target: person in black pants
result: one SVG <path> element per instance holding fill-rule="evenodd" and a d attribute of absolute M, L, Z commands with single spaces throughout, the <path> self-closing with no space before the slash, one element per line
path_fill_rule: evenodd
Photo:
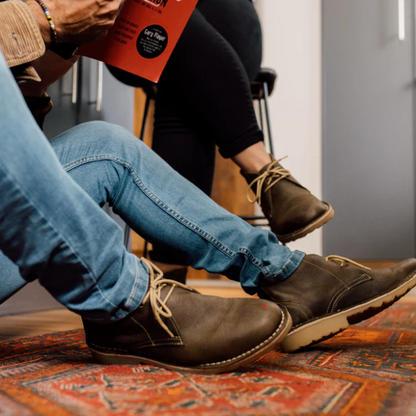
<path fill-rule="evenodd" d="M 222 157 L 230 158 L 241 168 L 241 172 L 256 195 L 252 200 L 259 202 L 272 230 L 283 243 L 296 240 L 321 226 L 332 218 L 333 211 L 330 205 L 317 199 L 297 182 L 266 150 L 263 143 L 263 134 L 258 125 L 252 101 L 250 84 L 259 72 L 262 58 L 262 34 L 259 20 L 251 0 L 200 0 L 165 69 L 159 82 L 156 103 L 153 142 L 153 149 L 175 169 L 210 196 L 213 182 L 216 144 Z M 167 253 L 155 245 L 150 257 L 164 270 L 179 269 L 180 259 L 173 253 Z"/>

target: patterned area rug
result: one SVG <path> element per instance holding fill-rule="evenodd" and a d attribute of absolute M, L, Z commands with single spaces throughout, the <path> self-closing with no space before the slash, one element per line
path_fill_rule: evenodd
<path fill-rule="evenodd" d="M 88 353 L 81 330 L 0 343 L 0 416 L 71 415 L 121 416 L 140 415 L 152 416 L 195 415 L 202 416 L 297 415 L 416 416 L 416 304 L 400 304 L 316 347 L 294 354 L 272 353 L 238 372 L 215 376 L 205 376 L 176 373 L 149 366 L 103 366 L 95 364 Z"/>

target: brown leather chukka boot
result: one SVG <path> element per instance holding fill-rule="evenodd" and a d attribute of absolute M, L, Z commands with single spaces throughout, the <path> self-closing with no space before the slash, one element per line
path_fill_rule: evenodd
<path fill-rule="evenodd" d="M 189 267 L 183 267 L 181 268 L 175 269 L 164 273 L 164 278 L 168 280 L 172 280 L 183 284 L 186 284 L 187 275 Z"/>
<path fill-rule="evenodd" d="M 402 262 L 394 267 L 381 270 L 371 270 L 350 260 L 337 256 L 322 257 L 317 255 L 306 255 L 297 270 L 287 279 L 270 286 L 262 286 L 258 293 L 261 298 L 273 301 L 289 310 L 293 320 L 293 325 L 292 329 L 282 344 L 283 351 L 289 352 L 329 338 L 346 329 L 349 325 L 360 322 L 377 314 L 398 300 L 416 285 L 416 259 L 410 259 Z"/>
<path fill-rule="evenodd" d="M 281 159 L 277 161 L 271 156 L 271 163 L 265 166 L 257 173 L 250 173 L 241 171 L 249 185 L 249 190 L 253 190 L 255 198 L 248 197 L 250 202 L 258 202 L 270 225 L 272 231 L 282 243 L 287 243 L 298 239 L 305 236 L 320 227 L 331 219 L 334 214 L 332 207 L 327 203 L 319 200 L 291 176 L 290 172 L 282 167 L 279 163 Z"/>
<path fill-rule="evenodd" d="M 291 317 L 285 308 L 281 308 L 274 303 L 258 299 L 228 299 L 201 295 L 196 291 L 177 282 L 165 279 L 159 269 L 145 260 L 150 270 L 149 290 L 141 306 L 129 316 L 117 322 L 106 324 L 101 324 L 84 320 L 87 344 L 98 362 L 105 364 L 149 364 L 176 371 L 184 371 L 207 374 L 233 371 L 239 367 L 253 362 L 278 346 L 291 328 Z"/>

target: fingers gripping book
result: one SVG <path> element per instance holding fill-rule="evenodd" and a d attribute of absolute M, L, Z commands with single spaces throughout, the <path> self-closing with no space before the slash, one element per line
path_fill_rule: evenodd
<path fill-rule="evenodd" d="M 153 82 L 157 83 L 196 5 L 199 0 L 127 0 L 113 27 L 104 39 L 84 44 L 80 47 L 78 54 L 98 60 L 137 75 Z"/>

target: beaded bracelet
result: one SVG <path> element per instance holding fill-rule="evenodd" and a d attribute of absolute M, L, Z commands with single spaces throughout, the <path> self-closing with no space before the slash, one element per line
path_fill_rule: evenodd
<path fill-rule="evenodd" d="M 51 39 L 52 45 L 57 44 L 57 41 L 58 37 L 55 25 L 49 12 L 49 11 L 46 6 L 43 2 L 42 0 L 35 0 L 41 7 L 43 10 L 45 14 L 49 24 L 50 28 L 51 35 Z"/>

